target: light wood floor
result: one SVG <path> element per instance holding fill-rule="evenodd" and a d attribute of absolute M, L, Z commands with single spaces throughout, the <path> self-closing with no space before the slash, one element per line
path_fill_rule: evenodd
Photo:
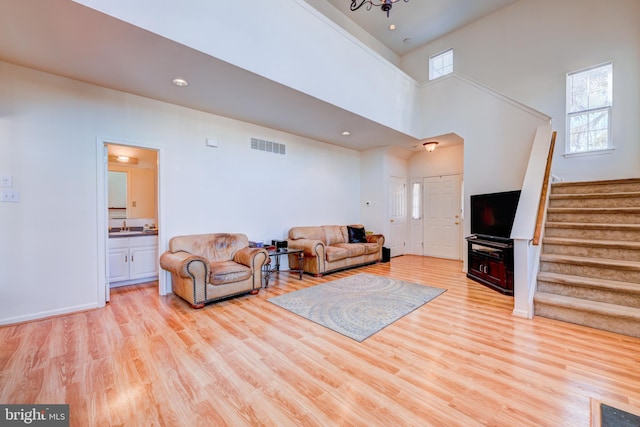
<path fill-rule="evenodd" d="M 158 297 L 155 283 L 115 289 L 107 308 L 0 328 L 0 403 L 70 403 L 71 425 L 80 426 L 462 426 L 589 426 L 591 398 L 640 407 L 640 339 L 541 318 L 523 319 L 511 316 L 512 299 L 465 278 L 459 262 L 406 255 L 386 263 L 317 278 L 305 275 L 302 281 L 284 274 L 256 296 L 245 296 L 195 310 L 175 296 Z M 448 289 L 445 293 L 360 344 L 267 302 L 267 298 L 360 272 L 367 272 Z"/>

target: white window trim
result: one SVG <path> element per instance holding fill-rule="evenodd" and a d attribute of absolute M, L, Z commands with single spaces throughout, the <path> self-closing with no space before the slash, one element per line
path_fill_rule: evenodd
<path fill-rule="evenodd" d="M 428 81 L 433 81 L 447 76 L 453 73 L 455 69 L 454 48 L 450 48 L 430 56 L 428 62 Z M 451 51 L 452 59 L 452 68 L 451 72 L 437 77 L 432 77 L 433 66 L 432 65 L 434 59 L 447 53 Z"/>
<path fill-rule="evenodd" d="M 615 151 L 615 147 L 610 147 L 606 149 L 593 150 L 578 152 L 566 152 L 562 155 L 566 158 L 570 158 L 590 156 L 603 155 L 607 154 L 611 154 Z"/>
<path fill-rule="evenodd" d="M 602 67 L 610 65 L 612 69 L 612 74 L 611 78 L 613 81 L 613 61 L 608 61 L 599 64 L 570 72 L 566 74 L 565 83 L 565 137 L 564 152 L 563 156 L 566 158 L 571 158 L 597 155 L 610 154 L 615 150 L 612 137 L 612 132 L 613 92 L 613 86 L 611 88 L 611 102 L 609 106 L 590 109 L 569 113 L 569 98 L 570 91 L 568 83 L 569 77 L 578 74 Z M 583 151 L 570 151 L 570 117 L 574 115 L 583 114 L 592 111 L 603 110 L 608 108 L 609 112 L 608 141 L 608 147 L 603 149 L 595 149 Z M 611 80 L 611 86 L 613 83 Z"/>

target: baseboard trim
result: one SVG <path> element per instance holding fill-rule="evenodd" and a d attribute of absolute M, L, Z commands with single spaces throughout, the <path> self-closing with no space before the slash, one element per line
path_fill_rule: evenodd
<path fill-rule="evenodd" d="M 529 311 L 520 309 L 515 309 L 511 312 L 513 316 L 527 319 L 531 319 L 533 317 L 530 313 Z"/>
<path fill-rule="evenodd" d="M 98 302 L 89 304 L 80 305 L 54 310 L 50 310 L 18 316 L 5 318 L 0 318 L 0 325 L 8 325 L 37 320 L 41 320 L 52 317 L 90 310 L 99 308 Z"/>

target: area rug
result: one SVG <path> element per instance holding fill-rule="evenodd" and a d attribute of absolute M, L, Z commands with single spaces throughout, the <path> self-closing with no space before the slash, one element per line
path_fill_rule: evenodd
<path fill-rule="evenodd" d="M 357 341 L 362 341 L 435 298 L 445 291 L 444 289 L 403 281 L 371 274 L 362 273 L 267 299 L 272 303 Z"/>
<path fill-rule="evenodd" d="M 591 406 L 592 411 L 591 416 L 591 426 L 596 427 L 636 427 L 640 426 L 640 412 L 638 408 L 632 407 L 626 404 L 610 402 L 605 403 L 596 399 L 591 399 Z"/>

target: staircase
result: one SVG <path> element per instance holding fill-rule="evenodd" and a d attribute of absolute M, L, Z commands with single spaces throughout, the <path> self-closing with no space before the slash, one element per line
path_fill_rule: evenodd
<path fill-rule="evenodd" d="M 622 180 L 552 184 L 540 262 L 540 271 L 537 278 L 537 292 L 534 297 L 535 315 L 551 318 L 636 337 L 640 337 L 640 178 Z"/>

